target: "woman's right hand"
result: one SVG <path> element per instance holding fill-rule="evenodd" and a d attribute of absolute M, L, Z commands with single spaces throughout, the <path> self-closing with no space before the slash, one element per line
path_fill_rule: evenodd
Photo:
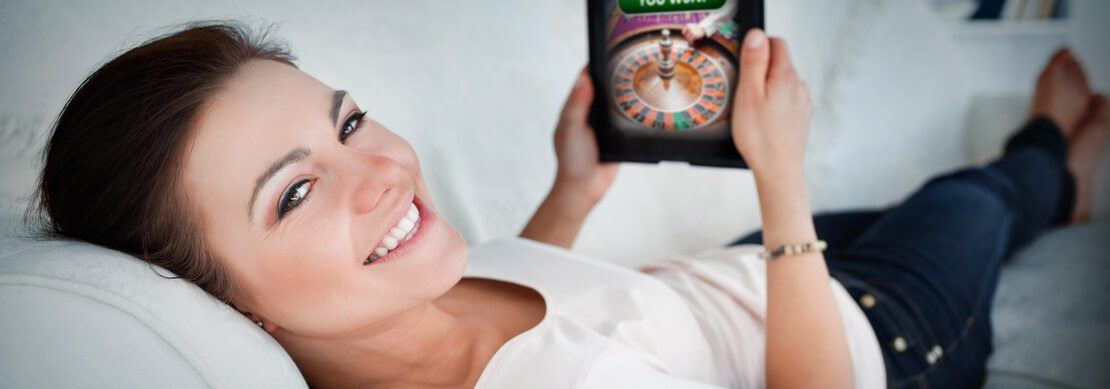
<path fill-rule="evenodd" d="M 795 70 L 785 41 L 779 38 L 768 38 L 761 29 L 752 29 L 747 33 L 741 52 L 739 81 L 734 100 L 732 123 L 732 136 L 736 147 L 755 174 L 800 174 L 813 105 L 808 89 Z"/>
<path fill-rule="evenodd" d="M 802 169 L 809 122 L 813 107 L 807 89 L 794 70 L 785 42 L 780 39 L 768 39 L 761 30 L 750 30 L 741 51 L 740 78 L 733 109 L 732 130 L 735 144 L 753 171 L 760 204 L 764 246 L 773 249 L 789 244 L 811 242 L 817 239 Z M 834 295 L 829 286 L 829 273 L 820 251 L 795 255 L 790 258 L 766 262 L 766 383 L 768 387 L 825 387 L 848 388 L 854 386 L 849 347 Z"/>

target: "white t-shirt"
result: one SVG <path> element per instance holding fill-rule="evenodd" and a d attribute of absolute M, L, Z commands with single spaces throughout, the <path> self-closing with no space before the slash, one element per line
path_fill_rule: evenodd
<path fill-rule="evenodd" d="M 477 388 L 638 388 L 765 387 L 764 328 L 766 297 L 765 263 L 756 256 L 758 245 L 709 249 L 687 257 L 669 257 L 639 271 L 578 255 L 558 247 L 521 238 L 498 239 L 472 248 L 465 276 L 498 280 L 532 288 L 542 295 L 546 304 L 546 315 L 537 326 L 509 340 L 495 353 L 476 384 Z M 879 345 L 865 316 L 840 284 L 830 280 L 845 326 L 858 388 L 885 387 L 885 373 Z"/>

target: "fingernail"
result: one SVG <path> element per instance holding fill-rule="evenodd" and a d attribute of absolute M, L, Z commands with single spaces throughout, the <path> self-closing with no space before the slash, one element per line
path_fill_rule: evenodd
<path fill-rule="evenodd" d="M 748 34 L 746 46 L 749 49 L 757 49 L 761 48 L 765 40 L 765 36 L 761 30 L 757 29 L 752 29 Z"/>

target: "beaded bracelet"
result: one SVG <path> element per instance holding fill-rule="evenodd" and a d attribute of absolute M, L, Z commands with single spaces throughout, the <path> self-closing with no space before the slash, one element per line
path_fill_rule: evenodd
<path fill-rule="evenodd" d="M 801 254 L 811 252 L 823 252 L 827 247 L 827 243 L 822 240 L 816 240 L 816 241 L 800 244 L 784 244 L 772 251 L 765 250 L 759 254 L 761 258 L 771 260 L 787 255 Z"/>

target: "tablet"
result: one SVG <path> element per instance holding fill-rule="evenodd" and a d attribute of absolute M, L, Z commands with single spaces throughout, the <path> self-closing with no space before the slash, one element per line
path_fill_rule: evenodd
<path fill-rule="evenodd" d="M 763 28 L 763 0 L 588 0 L 588 17 L 590 61 L 589 70 L 596 93 L 589 119 L 597 137 L 601 161 L 658 162 L 668 160 L 710 166 L 747 168 L 746 164 L 734 145 L 730 129 L 732 100 L 738 79 L 740 45 L 744 35 L 750 28 Z"/>

